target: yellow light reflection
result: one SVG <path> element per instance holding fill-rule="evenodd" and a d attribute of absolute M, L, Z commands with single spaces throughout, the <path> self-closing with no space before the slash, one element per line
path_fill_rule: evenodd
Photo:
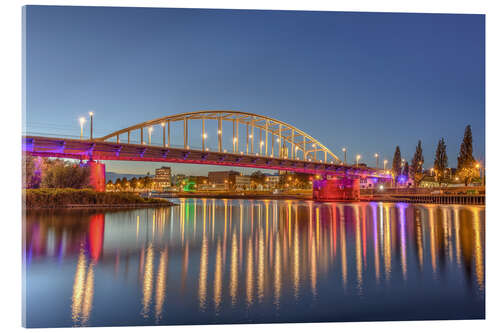
<path fill-rule="evenodd" d="M 207 285 L 208 263 L 208 242 L 204 234 L 203 236 L 201 250 L 200 260 L 199 283 L 198 295 L 199 299 L 199 306 L 202 311 L 206 310 Z"/>
<path fill-rule="evenodd" d="M 247 272 L 246 283 L 246 287 L 247 305 L 250 306 L 253 304 L 253 252 L 251 240 L 249 238 L 247 248 L 247 266 L 246 270 Z"/>
<path fill-rule="evenodd" d="M 238 252 L 237 241 L 234 233 L 232 233 L 231 250 L 231 256 L 230 279 L 230 294 L 233 307 L 236 303 L 237 299 L 238 279 Z"/>
<path fill-rule="evenodd" d="M 342 270 L 342 274 L 343 286 L 345 290 L 347 283 L 347 266 L 346 245 L 345 224 L 344 210 L 344 206 L 339 209 L 340 213 L 340 240 L 341 254 Z"/>
<path fill-rule="evenodd" d="M 153 288 L 153 281 L 154 259 L 154 250 L 151 243 L 150 243 L 147 248 L 146 252 L 146 256 L 144 272 L 142 293 L 143 293 L 142 305 L 143 307 L 141 313 L 144 318 L 149 318 L 149 310 L 152 296 Z"/>
<path fill-rule="evenodd" d="M 73 287 L 72 302 L 72 319 L 75 324 L 80 320 L 80 315 L 83 298 L 84 292 L 85 281 L 86 273 L 86 260 L 83 247 L 82 247 L 79 254 Z"/>
<path fill-rule="evenodd" d="M 83 303 L 82 308 L 82 313 L 81 322 L 83 326 L 88 322 L 92 308 L 92 305 L 94 293 L 94 264 L 92 261 L 89 266 L 87 275 L 85 283 L 85 287 Z"/>
<path fill-rule="evenodd" d="M 474 248 L 474 253 L 475 267 L 476 279 L 480 290 L 483 291 L 484 289 L 484 278 L 483 255 L 483 249 L 481 237 L 480 215 L 478 207 L 472 208 L 473 216 L 473 226 Z"/>
<path fill-rule="evenodd" d="M 165 302 L 166 294 L 167 268 L 168 270 L 168 252 L 166 248 L 160 252 L 160 260 L 157 274 L 156 283 L 155 311 L 155 317 L 157 324 L 162 317 L 163 307 Z"/>
<path fill-rule="evenodd" d="M 214 301 L 215 309 L 216 313 L 218 313 L 220 309 L 221 300 L 222 284 L 222 262 L 221 245 L 219 240 L 217 243 L 217 245 L 215 262 L 214 285 Z"/>
<path fill-rule="evenodd" d="M 384 228 L 383 232 L 384 238 L 384 259 L 385 277 L 389 281 L 392 268 L 391 265 L 392 265 L 391 234 L 391 221 L 390 206 L 385 204 L 384 208 L 385 212 L 384 223 Z"/>
<path fill-rule="evenodd" d="M 258 263 L 257 270 L 257 296 L 259 303 L 263 301 L 264 295 L 265 268 L 264 266 L 265 260 L 265 252 L 264 237 L 262 228 L 259 228 L 258 239 L 258 250 L 257 259 Z"/>
<path fill-rule="evenodd" d="M 281 292 L 281 266 L 280 245 L 279 232 L 276 236 L 275 258 L 274 273 L 274 304 L 279 308 Z"/>

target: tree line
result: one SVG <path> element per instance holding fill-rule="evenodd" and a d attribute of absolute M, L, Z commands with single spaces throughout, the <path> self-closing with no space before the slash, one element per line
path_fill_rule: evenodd
<path fill-rule="evenodd" d="M 58 159 L 51 159 L 44 157 L 35 157 L 27 154 L 23 156 L 23 188 L 31 189 L 46 188 L 72 188 L 77 189 L 90 188 L 90 169 L 81 163 L 76 163 Z"/>
<path fill-rule="evenodd" d="M 397 145 L 394 154 L 391 171 L 396 183 L 404 183 L 411 178 L 415 187 L 419 186 L 425 175 L 423 168 L 424 160 L 421 140 L 419 140 L 417 145 L 410 166 L 406 160 L 403 164 L 400 149 Z M 475 178 L 479 177 L 479 171 L 476 160 L 473 156 L 472 135 L 471 126 L 467 124 L 457 159 L 457 171 L 456 175 L 467 187 Z M 444 182 L 448 167 L 448 158 L 446 150 L 447 146 L 443 137 L 438 142 L 435 153 L 432 174 L 440 185 Z M 451 174 L 447 176 L 451 177 Z"/>

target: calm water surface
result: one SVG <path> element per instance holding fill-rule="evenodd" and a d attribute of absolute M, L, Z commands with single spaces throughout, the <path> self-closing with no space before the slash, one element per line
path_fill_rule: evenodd
<path fill-rule="evenodd" d="M 121 211 L 30 211 L 27 216 L 24 265 L 25 271 L 26 327 L 87 326 L 283 322 L 484 318 L 484 207 L 390 204 L 385 203 L 321 204 L 304 201 L 267 201 L 187 199 L 175 207 Z"/>

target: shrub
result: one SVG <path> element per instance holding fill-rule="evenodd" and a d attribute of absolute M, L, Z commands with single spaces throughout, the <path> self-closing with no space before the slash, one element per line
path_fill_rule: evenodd
<path fill-rule="evenodd" d="M 97 192 L 91 189 L 54 188 L 42 188 L 38 189 L 27 189 L 23 190 L 24 204 L 26 208 L 53 208 L 64 207 L 70 205 L 105 205 L 128 204 L 155 203 L 165 203 L 165 200 L 147 198 L 143 198 L 134 193 L 128 192 Z"/>

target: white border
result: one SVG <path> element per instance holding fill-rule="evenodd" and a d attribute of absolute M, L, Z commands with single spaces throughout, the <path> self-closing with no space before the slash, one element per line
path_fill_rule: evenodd
<path fill-rule="evenodd" d="M 498 330 L 499 324 L 498 298 L 499 294 L 498 254 L 499 242 L 500 217 L 495 206 L 499 196 L 498 189 L 500 185 L 499 179 L 495 174 L 495 167 L 500 161 L 497 148 L 500 141 L 499 120 L 499 64 L 500 55 L 499 48 L 500 14 L 498 1 L 476 0 L 440 0 L 416 0 L 412 1 L 384 0 L 353 0 L 340 2 L 311 0 L 305 1 L 290 0 L 286 1 L 269 0 L 245 1 L 191 1 L 181 1 L 83 0 L 35 1 L 31 2 L 11 0 L 5 0 L 1 3 L 0 16 L 0 42 L 2 47 L 0 66 L 2 108 L 0 114 L 2 152 L 1 159 L 2 190 L 1 205 L 2 209 L 1 250 L 1 291 L 0 326 L 21 331 L 21 209 L 20 194 L 21 170 L 20 166 L 21 100 L 21 6 L 28 4 L 103 6 L 168 7 L 201 8 L 270 9 L 396 12 L 443 13 L 463 13 L 486 14 L 486 71 L 486 143 L 488 177 L 487 194 L 487 255 L 487 277 L 487 320 L 483 321 L 380 322 L 374 323 L 345 323 L 257 325 L 176 326 L 111 328 L 92 328 L 92 330 L 122 331 L 165 330 L 180 332 L 190 332 L 196 330 L 207 332 L 229 332 L 236 329 L 243 332 L 281 330 L 292 332 L 299 332 L 304 330 L 327 331 L 334 329 L 347 330 L 355 332 L 412 332 L 453 330 L 454 332 L 467 331 L 489 332 Z M 57 332 L 67 331 L 58 328 Z"/>

